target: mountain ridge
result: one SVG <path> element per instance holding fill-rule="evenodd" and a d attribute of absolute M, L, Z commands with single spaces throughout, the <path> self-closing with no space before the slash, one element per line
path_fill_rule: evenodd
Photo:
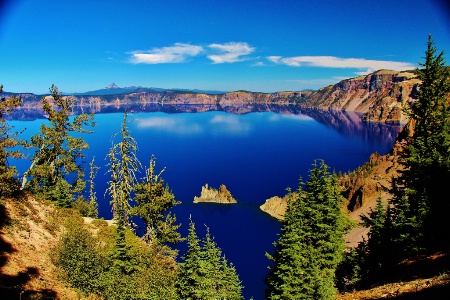
<path fill-rule="evenodd" d="M 315 91 L 283 91 L 271 93 L 241 91 L 226 92 L 222 94 L 211 94 L 199 92 L 201 90 L 183 90 L 137 87 L 133 86 L 122 88 L 113 83 L 103 89 L 82 93 L 70 95 L 75 98 L 75 106 L 86 107 L 95 112 L 99 112 L 101 108 L 110 106 L 117 107 L 133 104 L 145 105 L 152 104 L 190 105 L 191 104 L 216 106 L 218 110 L 223 107 L 230 106 L 256 104 L 295 104 L 304 107 L 350 111 L 354 111 L 362 114 L 362 119 L 371 122 L 406 124 L 408 119 L 402 108 L 415 101 L 420 81 L 414 72 L 408 71 L 398 71 L 380 70 L 370 74 L 343 80 L 336 84 L 327 86 Z M 29 108 L 42 108 L 41 97 L 28 93 L 18 93 L 22 98 L 22 107 Z M 12 93 L 3 93 L 6 97 Z"/>

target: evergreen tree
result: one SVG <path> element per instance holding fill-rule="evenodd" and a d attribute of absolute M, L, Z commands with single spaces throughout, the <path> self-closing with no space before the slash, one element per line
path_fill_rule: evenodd
<path fill-rule="evenodd" d="M 384 273 L 393 263 L 392 248 L 388 221 L 389 220 L 387 210 L 383 205 L 381 197 L 378 197 L 375 209 L 371 209 L 368 215 L 362 215 L 361 218 L 364 227 L 369 228 L 367 239 L 363 239 L 358 246 L 357 252 L 360 257 L 360 264 L 359 269 L 361 269 L 360 280 L 367 282 L 378 282 L 383 279 Z"/>
<path fill-rule="evenodd" d="M 133 259 L 129 252 L 131 247 L 127 242 L 125 236 L 125 223 L 123 211 L 116 220 L 116 231 L 115 246 L 113 250 L 110 254 L 115 270 L 119 272 L 119 274 L 128 275 L 136 271 L 136 264 Z"/>
<path fill-rule="evenodd" d="M 177 284 L 178 295 L 182 299 L 223 299 L 238 300 L 243 299 L 242 294 L 242 286 L 235 269 L 233 265 L 228 263 L 221 250 L 216 244 L 209 232 L 209 227 L 204 239 L 200 241 L 195 231 L 195 224 L 190 220 L 189 234 L 187 239 L 188 245 L 188 249 L 186 253 L 183 257 L 184 262 L 180 266 L 179 278 Z"/>
<path fill-rule="evenodd" d="M 337 187 L 336 176 L 328 171 L 328 167 L 322 160 L 320 164 L 314 163 L 314 168 L 310 171 L 309 180 L 306 184 L 301 180 L 296 193 L 291 193 L 288 199 L 288 205 L 278 242 L 275 243 L 275 252 L 273 256 L 267 255 L 274 263 L 266 280 L 268 287 L 266 295 L 268 299 L 333 299 L 335 295 L 334 281 L 336 268 L 341 259 L 344 246 L 343 236 L 344 232 L 344 217 L 341 210 L 341 197 Z"/>
<path fill-rule="evenodd" d="M 45 196 L 51 197 L 50 192 L 58 184 L 70 183 L 70 189 L 69 190 L 72 195 L 76 193 L 80 193 L 85 189 L 84 174 L 84 169 L 82 165 L 84 156 L 83 151 L 88 148 L 88 144 L 80 136 L 76 137 L 70 134 L 73 132 L 78 133 L 91 133 L 84 126 L 94 126 L 93 119 L 93 115 L 82 114 L 75 117 L 71 120 L 70 115 L 75 100 L 70 97 L 63 97 L 56 86 L 52 85 L 50 89 L 52 100 L 45 96 L 42 97 L 43 108 L 48 117 L 49 125 L 42 124 L 39 133 L 31 137 L 31 142 L 35 150 L 31 165 L 25 173 L 23 177 L 22 188 L 26 187 Z M 27 181 L 28 177 L 31 177 L 31 181 Z"/>
<path fill-rule="evenodd" d="M 94 180 L 99 169 L 99 167 L 95 166 L 94 161 L 95 159 L 93 158 L 89 166 L 90 166 L 89 179 L 88 184 L 89 182 L 89 193 L 88 206 L 87 217 L 98 218 L 98 206 L 96 194 L 95 189 L 95 185 Z"/>
<path fill-rule="evenodd" d="M 204 267 L 205 275 L 203 286 L 204 287 L 203 291 L 204 293 L 201 299 L 242 299 L 242 286 L 235 269 L 233 265 L 228 263 L 220 248 L 219 248 L 211 235 L 208 226 L 207 228 L 206 235 L 202 243 L 204 254 L 205 265 Z"/>
<path fill-rule="evenodd" d="M 181 239 L 181 234 L 177 231 L 180 225 L 175 225 L 176 220 L 176 216 L 166 212 L 173 207 L 181 203 L 175 200 L 175 196 L 164 182 L 161 176 L 164 171 L 164 168 L 159 174 L 155 174 L 156 159 L 152 156 L 150 160 L 149 168 L 146 171 L 146 175 L 142 181 L 135 186 L 135 199 L 136 205 L 133 209 L 133 214 L 139 216 L 144 221 L 146 228 L 144 239 L 150 243 L 154 242 L 163 243 L 178 243 Z"/>
<path fill-rule="evenodd" d="M 81 215 L 85 217 L 98 218 L 98 205 L 96 196 L 94 179 L 99 168 L 94 163 L 95 159 L 93 158 L 89 165 L 89 181 L 88 179 L 89 190 L 88 199 L 81 195 L 77 199 L 73 204 L 73 207 L 79 211 Z"/>
<path fill-rule="evenodd" d="M 122 215 L 125 223 L 128 223 L 133 200 L 133 191 L 137 180 L 135 174 L 141 166 L 136 154 L 137 152 L 137 144 L 135 140 L 130 134 L 127 122 L 127 113 L 125 113 L 120 134 L 120 141 L 116 144 L 114 144 L 114 139 L 116 135 L 113 138 L 113 144 L 107 156 L 110 161 L 108 165 L 110 167 L 108 172 L 111 174 L 111 179 L 108 183 L 109 186 L 107 190 L 112 198 L 111 202 L 114 216 L 115 218 Z"/>
<path fill-rule="evenodd" d="M 10 196 L 19 189 L 19 183 L 17 178 L 18 174 L 17 170 L 14 166 L 10 166 L 8 160 L 12 158 L 22 158 L 23 156 L 19 150 L 12 150 L 19 145 L 24 145 L 24 143 L 17 138 L 18 134 L 17 132 L 10 132 L 13 128 L 7 124 L 4 115 L 9 113 L 21 104 L 21 98 L 13 95 L 9 98 L 1 97 L 0 100 L 0 196 Z M 3 86 L 0 84 L 0 93 L 3 93 Z"/>
<path fill-rule="evenodd" d="M 180 264 L 179 277 L 177 281 L 177 289 L 180 299 L 192 300 L 195 299 L 201 299 L 202 281 L 205 275 L 203 268 L 204 263 L 202 259 L 202 250 L 200 245 L 200 241 L 195 230 L 195 223 L 190 219 L 188 235 L 187 239 L 188 247 L 187 251 L 182 258 L 184 262 Z"/>
<path fill-rule="evenodd" d="M 408 112 L 414 125 L 414 133 L 407 141 L 407 146 L 400 158 L 405 170 L 400 177 L 394 180 L 393 189 L 394 196 L 391 202 L 390 222 L 393 230 L 393 235 L 392 239 L 396 246 L 399 259 L 406 257 L 423 250 L 442 246 L 443 242 L 448 245 L 450 244 L 450 234 L 446 229 L 446 218 L 450 212 L 450 202 L 443 199 L 442 195 L 446 195 L 446 186 L 450 179 L 450 120 L 449 116 L 450 82 L 450 73 L 444 62 L 443 51 L 438 56 L 431 34 L 428 39 L 425 62 L 420 64 L 422 68 L 417 69 L 418 78 L 422 81 L 419 87 L 418 100 L 412 104 Z"/>

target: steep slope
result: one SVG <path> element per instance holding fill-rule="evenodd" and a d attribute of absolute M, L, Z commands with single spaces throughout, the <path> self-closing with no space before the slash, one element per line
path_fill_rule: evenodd
<path fill-rule="evenodd" d="M 406 116 L 402 113 L 402 107 L 415 99 L 416 97 L 418 85 L 420 82 L 412 72 L 400 72 L 384 70 L 380 70 L 371 74 L 341 81 L 337 84 L 325 87 L 311 94 L 303 104 L 307 106 L 325 109 L 345 110 L 359 112 L 364 114 L 363 119 L 372 122 L 405 123 L 407 122 Z"/>
<path fill-rule="evenodd" d="M 52 206 L 31 197 L 22 200 L 8 199 L 0 205 L 0 299 L 80 299 L 77 293 L 59 280 L 56 268 L 51 261 L 50 254 L 52 246 L 56 243 L 60 228 L 62 216 Z"/>

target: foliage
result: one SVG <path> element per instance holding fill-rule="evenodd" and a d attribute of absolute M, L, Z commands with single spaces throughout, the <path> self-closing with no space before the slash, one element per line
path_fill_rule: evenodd
<path fill-rule="evenodd" d="M 94 180 L 99 169 L 99 167 L 95 166 L 95 159 L 93 158 L 89 166 L 90 166 L 89 179 L 88 184 L 89 182 L 89 192 L 88 211 L 86 215 L 86 216 L 96 218 L 98 217 L 98 206 L 96 194 L 95 189 L 95 185 Z"/>
<path fill-rule="evenodd" d="M 79 211 L 82 216 L 94 218 L 98 218 L 98 206 L 96 194 L 95 189 L 95 185 L 94 180 L 99 167 L 95 166 L 94 161 L 94 157 L 89 165 L 90 168 L 88 184 L 89 184 L 89 198 L 86 200 L 83 196 L 79 196 L 75 202 L 73 203 L 73 207 Z"/>
<path fill-rule="evenodd" d="M 0 100 L 0 196 L 10 196 L 19 189 L 19 183 L 17 178 L 18 174 L 17 170 L 14 166 L 10 166 L 8 160 L 12 158 L 22 158 L 23 156 L 20 151 L 16 149 L 17 146 L 25 144 L 17 138 L 18 134 L 19 133 L 10 131 L 14 128 L 7 124 L 4 115 L 10 112 L 21 104 L 21 98 L 13 95 L 9 98 L 1 97 Z M 3 90 L 3 86 L 0 84 L 0 94 Z"/>
<path fill-rule="evenodd" d="M 111 197 L 111 201 L 114 217 L 116 220 L 123 217 L 126 224 L 128 225 L 131 216 L 136 216 L 141 218 L 145 225 L 145 230 L 144 239 L 149 243 L 155 243 L 160 244 L 171 243 L 175 244 L 182 240 L 181 236 L 177 231 L 180 226 L 176 224 L 176 216 L 167 211 L 179 203 L 169 188 L 165 183 L 161 176 L 164 170 L 159 173 L 155 173 L 156 159 L 152 156 L 150 160 L 149 168 L 145 171 L 145 176 L 139 183 L 136 178 L 136 173 L 141 169 L 141 164 L 137 157 L 137 151 L 138 147 L 136 142 L 130 133 L 127 124 L 127 113 L 125 113 L 120 134 L 120 141 L 114 144 L 114 139 L 118 134 L 113 137 L 113 144 L 107 156 L 109 160 L 109 172 L 111 177 L 107 191 Z"/>
<path fill-rule="evenodd" d="M 423 252 L 441 250 L 450 246 L 450 233 L 447 229 L 447 219 L 450 212 L 450 204 L 443 195 L 447 195 L 446 186 L 450 180 L 450 73 L 448 68 L 444 66 L 443 51 L 438 56 L 431 34 L 428 39 L 425 62 L 420 64 L 422 68 L 417 68 L 416 73 L 421 82 L 417 96 L 418 100 L 407 110 L 414 128 L 413 134 L 407 138 L 405 150 L 400 153 L 399 161 L 403 166 L 403 170 L 398 178 L 393 178 L 392 191 L 393 197 L 385 210 L 379 198 L 376 208 L 367 215 L 362 217 L 363 224 L 369 228 L 368 239 L 359 244 L 357 249 L 346 255 L 346 263 L 353 263 L 354 271 L 342 264 L 342 277 L 354 283 L 360 280 L 366 284 L 380 282 L 393 265 L 405 259 L 413 257 Z M 353 256 L 357 253 L 358 257 Z"/>
<path fill-rule="evenodd" d="M 188 244 L 188 249 L 186 253 L 183 257 L 184 262 L 180 264 L 180 269 L 177 284 L 177 290 L 180 299 L 243 299 L 242 294 L 242 286 L 235 269 L 233 265 L 229 264 L 222 252 L 217 246 L 210 234 L 208 229 L 204 239 L 200 241 L 195 231 L 195 223 L 190 219 L 189 232 L 187 240 Z"/>
<path fill-rule="evenodd" d="M 66 230 L 62 235 L 56 247 L 53 252 L 54 254 L 53 260 L 55 264 L 63 270 L 65 279 L 74 287 L 79 289 L 86 294 L 91 293 L 96 293 L 100 290 L 103 283 L 100 279 L 107 268 L 105 257 L 97 249 L 96 241 L 90 232 L 84 225 L 83 219 L 77 214 L 73 214 L 68 220 L 65 225 Z"/>
<path fill-rule="evenodd" d="M 384 276 L 384 272 L 394 263 L 392 253 L 392 249 L 389 237 L 386 233 L 386 229 L 389 225 L 387 215 L 387 210 L 383 205 L 381 197 L 379 196 L 375 210 L 371 209 L 368 215 L 362 215 L 361 218 L 363 226 L 369 229 L 367 239 L 363 239 L 356 248 L 348 249 L 344 252 L 344 258 L 338 268 L 337 275 L 337 282 L 339 290 L 346 290 L 365 283 L 372 282 L 380 282 Z"/>
<path fill-rule="evenodd" d="M 125 113 L 120 134 L 121 141 L 114 145 L 114 139 L 117 135 L 113 136 L 113 144 L 107 156 L 110 160 L 109 165 L 109 172 L 111 175 L 111 179 L 108 183 L 109 186 L 107 191 L 110 195 L 112 199 L 111 202 L 115 219 L 122 214 L 126 223 L 128 223 L 131 210 L 132 194 L 135 185 L 137 181 L 135 173 L 138 171 L 141 165 L 136 155 L 137 149 L 137 144 L 134 138 L 130 134 L 127 123 L 127 113 Z"/>
<path fill-rule="evenodd" d="M 69 97 L 63 97 L 56 86 L 52 85 L 50 89 L 52 96 L 52 100 L 43 95 L 42 100 L 43 108 L 48 117 L 49 125 L 42 124 L 39 132 L 35 135 L 31 137 L 31 142 L 35 150 L 31 165 L 25 173 L 23 178 L 22 187 L 45 196 L 50 195 L 51 191 L 57 184 L 61 185 L 67 183 L 71 186 L 69 190 L 72 196 L 76 193 L 81 193 L 85 186 L 83 179 L 84 173 L 84 169 L 82 165 L 82 160 L 84 157 L 83 151 L 88 148 L 88 145 L 81 136 L 75 136 L 70 133 L 91 133 L 84 126 L 94 126 L 93 119 L 93 115 L 82 114 L 75 117 L 71 120 L 70 116 L 72 107 L 75 100 Z M 27 181 L 28 177 L 31 177 L 31 181 Z"/>
<path fill-rule="evenodd" d="M 136 205 L 133 209 L 133 214 L 139 216 L 143 220 L 146 227 L 144 238 L 147 242 L 171 243 L 175 244 L 181 241 L 181 236 L 177 230 L 182 225 L 175 225 L 176 220 L 176 216 L 166 212 L 174 206 L 182 202 L 176 201 L 174 195 L 161 177 L 164 169 L 158 174 L 155 174 L 156 161 L 153 155 L 150 160 L 149 167 L 143 180 L 134 187 L 135 193 L 135 199 Z"/>
<path fill-rule="evenodd" d="M 60 207 L 64 207 L 66 208 L 71 207 L 73 198 L 73 194 L 71 190 L 71 186 L 66 180 L 62 178 L 58 178 L 58 179 L 55 184 L 51 189 L 46 189 L 45 192 L 45 198 L 54 202 Z"/>
<path fill-rule="evenodd" d="M 291 195 L 283 222 L 279 239 L 275 244 L 275 252 L 273 256 L 267 255 L 274 263 L 266 280 L 268 287 L 266 295 L 268 299 L 332 299 L 335 295 L 334 281 L 336 268 L 341 259 L 344 246 L 343 236 L 344 232 L 344 218 L 341 208 L 341 197 L 337 187 L 336 175 L 329 172 L 326 164 L 322 160 L 319 164 L 315 161 L 307 183 L 300 182 L 297 192 Z"/>
<path fill-rule="evenodd" d="M 389 213 L 392 225 L 390 234 L 399 258 L 404 258 L 424 250 L 444 246 L 442 242 L 450 244 L 450 233 L 441 229 L 447 227 L 446 220 L 450 211 L 450 203 L 442 197 L 447 193 L 446 186 L 450 179 L 450 109 L 449 105 L 450 95 L 450 74 L 448 68 L 445 68 L 443 53 L 438 54 L 430 34 L 425 55 L 425 62 L 420 64 L 422 68 L 417 69 L 418 78 L 422 81 L 419 87 L 418 101 L 412 105 L 408 112 L 414 124 L 414 134 L 408 139 L 406 149 L 401 155 L 401 161 L 405 168 L 402 176 L 395 180 L 393 189 L 394 197 L 391 202 L 392 209 Z"/>
<path fill-rule="evenodd" d="M 92 223 L 93 229 L 89 228 L 78 214 L 74 213 L 69 218 L 65 225 L 65 230 L 53 252 L 53 261 L 60 269 L 62 274 L 69 284 L 78 289 L 85 295 L 98 296 L 105 299 L 176 299 L 175 285 L 176 273 L 176 267 L 175 258 L 166 246 L 151 247 L 144 243 L 129 230 L 123 226 L 108 226 L 105 221 L 98 220 Z M 117 247 L 117 239 L 122 242 L 122 250 Z M 118 262 L 126 256 L 126 262 Z"/>

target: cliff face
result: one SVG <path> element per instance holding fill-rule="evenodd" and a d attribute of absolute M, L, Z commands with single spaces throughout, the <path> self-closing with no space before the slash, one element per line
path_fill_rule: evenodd
<path fill-rule="evenodd" d="M 229 107 L 233 108 L 240 107 L 245 109 L 236 111 L 236 113 L 246 113 L 245 105 L 299 104 L 303 107 L 309 107 L 325 109 L 353 111 L 363 114 L 362 118 L 367 121 L 374 122 L 407 123 L 407 118 L 402 112 L 402 107 L 415 99 L 419 82 L 414 73 L 408 72 L 399 72 L 382 70 L 365 76 L 344 80 L 334 85 L 329 86 L 316 91 L 263 93 L 244 91 L 238 91 L 219 94 L 212 94 L 167 90 L 163 91 L 153 90 L 140 90 L 126 94 L 111 94 L 113 90 L 104 95 L 74 95 L 76 108 L 79 110 L 93 112 L 122 108 L 131 105 L 145 108 L 150 105 L 200 105 L 218 110 L 225 110 Z M 33 94 L 22 94 L 23 104 L 21 109 L 42 109 L 41 97 Z"/>
<path fill-rule="evenodd" d="M 207 183 L 206 185 L 202 187 L 202 189 L 200 197 L 195 196 L 193 203 L 197 203 L 203 202 L 210 203 L 233 204 L 238 202 L 232 197 L 232 196 L 230 192 L 227 190 L 226 186 L 222 184 L 218 190 L 211 188 L 210 188 Z"/>
<path fill-rule="evenodd" d="M 413 73 L 407 72 L 399 72 L 383 70 L 371 74 L 341 81 L 337 84 L 323 88 L 311 94 L 307 99 L 304 105 L 311 107 L 316 107 L 324 109 L 329 109 L 353 111 L 363 113 L 363 119 L 367 121 L 376 122 L 399 123 L 407 123 L 407 118 L 402 112 L 402 107 L 415 99 L 416 97 L 418 85 L 420 82 Z"/>

